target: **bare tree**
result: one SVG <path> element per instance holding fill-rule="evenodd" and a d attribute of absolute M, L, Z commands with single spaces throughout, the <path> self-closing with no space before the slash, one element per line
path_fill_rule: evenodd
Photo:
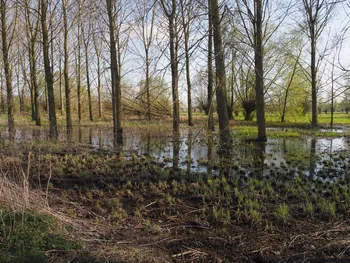
<path fill-rule="evenodd" d="M 82 94 L 81 77 L 81 33 L 83 25 L 82 26 L 81 13 L 81 2 L 82 1 L 78 0 L 77 23 L 77 45 L 75 50 L 76 70 L 76 82 L 77 90 L 78 110 L 78 120 L 80 124 L 82 117 L 82 99 L 81 92 Z"/>
<path fill-rule="evenodd" d="M 190 3 L 192 2 L 188 0 L 180 0 L 181 13 L 182 23 L 182 28 L 184 37 L 185 53 L 186 78 L 187 84 L 187 93 L 188 115 L 188 124 L 189 126 L 193 126 L 192 115 L 192 96 L 191 94 L 192 90 L 191 85 L 190 62 L 190 36 L 191 24 L 193 20 L 193 13 L 194 3 Z"/>
<path fill-rule="evenodd" d="M 113 121 L 114 133 L 117 142 L 122 142 L 122 134 L 123 132 L 121 122 L 121 88 L 119 66 L 118 67 L 116 44 L 115 34 L 116 24 L 116 17 L 115 17 L 117 9 L 115 1 L 111 0 L 106 0 L 106 4 L 108 16 L 109 39 L 110 53 L 111 66 L 112 88 L 112 95 Z"/>
<path fill-rule="evenodd" d="M 46 0 L 41 0 L 40 10 L 41 12 L 41 16 L 42 36 L 44 64 L 45 72 L 45 78 L 47 87 L 48 95 L 49 116 L 50 128 L 50 138 L 57 138 L 58 134 L 56 116 L 55 101 L 53 85 L 53 74 L 52 69 L 50 65 L 49 48 L 49 37 L 47 25 L 47 5 Z"/>
<path fill-rule="evenodd" d="M 10 137 L 14 135 L 15 128 L 14 127 L 14 104 L 13 97 L 12 76 L 12 69 L 10 63 L 10 50 L 12 46 L 15 34 L 17 13 L 17 7 L 15 10 L 15 15 L 12 19 L 11 23 L 8 23 L 9 11 L 9 5 L 10 1 L 6 0 L 0 0 L 0 16 L 1 26 L 2 48 L 2 54 L 4 66 L 4 70 L 6 83 L 7 102 L 8 126 Z M 14 5 L 11 1 L 11 6 Z"/>
<path fill-rule="evenodd" d="M 225 144 L 230 144 L 231 142 L 228 114 L 227 112 L 226 89 L 226 75 L 225 70 L 224 51 L 222 41 L 221 25 L 220 22 L 221 22 L 218 3 L 218 0 L 211 0 L 211 6 L 213 25 L 214 51 L 215 55 L 216 75 L 216 88 L 217 110 L 219 118 L 219 125 L 221 142 Z"/>
<path fill-rule="evenodd" d="M 1 114 L 5 114 L 6 109 L 5 109 L 6 107 L 5 102 L 3 80 L 3 71 L 1 67 L 0 69 L 0 89 L 1 87 L 0 94 L 0 110 Z"/>
<path fill-rule="evenodd" d="M 69 66 L 69 59 L 68 38 L 69 30 L 67 12 L 67 7 L 69 4 L 69 0 L 62 0 L 63 25 L 64 27 L 63 31 L 64 33 L 64 73 L 65 97 L 66 119 L 66 121 L 67 133 L 70 134 L 72 130 L 72 123 L 71 110 L 70 91 Z"/>
<path fill-rule="evenodd" d="M 88 31 L 85 35 L 84 32 L 84 27 L 82 27 L 83 40 L 84 44 L 85 54 L 85 59 L 86 77 L 87 89 L 88 95 L 89 115 L 90 121 L 93 121 L 92 103 L 91 94 L 91 84 L 90 80 L 89 63 L 89 54 L 90 38 L 91 28 L 91 24 L 92 23 L 88 22 Z"/>
<path fill-rule="evenodd" d="M 96 57 L 97 65 L 97 82 L 98 102 L 98 106 L 99 118 L 102 118 L 102 96 L 101 91 L 102 87 L 101 80 L 101 66 L 102 46 L 102 42 L 100 37 L 97 37 L 97 32 L 94 32 L 93 35 L 93 40 Z"/>
<path fill-rule="evenodd" d="M 154 26 L 155 22 L 156 8 L 155 1 L 145 0 L 141 0 L 137 2 L 138 7 L 138 11 L 134 12 L 136 13 L 135 24 L 136 22 L 135 32 L 138 37 L 142 42 L 142 46 L 144 54 L 141 56 L 144 56 L 143 61 L 144 59 L 145 75 L 145 88 L 147 104 L 147 112 L 146 110 L 147 119 L 150 120 L 152 115 L 151 108 L 151 93 L 150 89 L 151 81 L 151 74 L 150 70 L 152 60 L 151 55 L 151 48 L 153 43 L 154 37 Z"/>
<path fill-rule="evenodd" d="M 214 130 L 214 126 L 213 109 L 212 110 L 213 104 L 213 28 L 212 13 L 211 0 L 208 0 L 208 62 L 207 60 L 208 66 L 208 85 L 207 89 L 208 89 L 207 93 L 208 99 L 208 129 L 213 131 Z"/>
<path fill-rule="evenodd" d="M 171 67 L 172 87 L 172 92 L 173 114 L 173 132 L 179 132 L 180 120 L 179 104 L 178 87 L 178 57 L 176 44 L 177 32 L 177 23 L 176 19 L 177 9 L 177 1 L 175 0 L 165 1 L 167 0 L 160 0 L 163 8 L 164 13 L 167 18 L 168 22 L 169 38 L 170 60 Z"/>
<path fill-rule="evenodd" d="M 289 1 L 248 0 L 236 0 L 237 6 L 237 11 L 241 21 L 237 33 L 239 35 L 238 40 L 242 45 L 249 46 L 253 51 L 253 55 L 248 52 L 244 51 L 244 54 L 247 60 L 251 60 L 254 64 L 255 76 L 256 110 L 258 129 L 257 141 L 266 141 L 265 104 L 265 97 L 269 85 L 266 85 L 266 46 L 272 38 L 286 17 L 291 6 L 291 2 Z"/>
<path fill-rule="evenodd" d="M 311 64 L 310 62 L 311 74 L 311 87 L 312 109 L 312 126 L 316 128 L 318 124 L 317 111 L 318 79 L 317 75 L 318 69 L 319 64 L 316 58 L 317 48 L 318 43 L 321 36 L 325 28 L 329 22 L 336 6 L 340 1 L 336 0 L 302 0 L 303 4 L 303 8 L 302 11 L 305 18 L 305 23 L 307 28 L 306 33 L 310 42 L 310 56 Z M 303 27 L 305 25 L 300 25 Z"/>
<path fill-rule="evenodd" d="M 26 30 L 28 45 L 28 51 L 30 67 L 30 78 L 31 88 L 33 95 L 33 103 L 32 107 L 34 111 L 34 119 L 37 126 L 41 125 L 40 109 L 39 96 L 39 87 L 37 77 L 38 72 L 37 71 L 37 45 L 38 37 L 40 22 L 39 16 L 35 13 L 33 13 L 32 9 L 39 10 L 39 7 L 31 7 L 29 0 L 24 0 L 25 11 Z"/>

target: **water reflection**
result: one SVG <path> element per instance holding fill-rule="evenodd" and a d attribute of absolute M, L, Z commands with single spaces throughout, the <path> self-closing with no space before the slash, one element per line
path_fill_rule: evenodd
<path fill-rule="evenodd" d="M 179 168 L 180 150 L 180 134 L 176 132 L 174 132 L 173 137 L 173 156 L 172 154 L 173 162 L 173 169 L 177 169 Z"/>
<path fill-rule="evenodd" d="M 220 138 L 215 134 L 208 134 L 207 132 L 190 128 L 182 130 L 180 134 L 176 134 L 151 130 L 146 131 L 130 130 L 125 130 L 123 144 L 114 137 L 112 129 L 96 127 L 78 127 L 70 132 L 70 138 L 65 130 L 61 130 L 59 140 L 64 141 L 70 140 L 89 145 L 97 150 L 103 150 L 123 152 L 125 156 L 131 156 L 133 153 L 148 156 L 165 167 L 181 168 L 185 170 L 188 174 L 192 172 L 204 172 L 211 175 L 243 173 L 264 176 L 279 172 L 284 173 L 289 171 L 294 176 L 301 174 L 316 176 L 322 173 L 342 176 L 349 173 L 348 169 L 350 158 L 350 138 L 346 137 L 336 138 L 313 138 L 309 137 L 299 138 L 287 138 L 269 139 L 267 143 L 258 143 L 254 141 L 247 141 L 237 138 L 233 138 L 232 148 L 229 155 L 223 155 L 220 146 Z M 49 133 L 45 130 L 35 129 L 31 130 L 17 129 L 14 138 L 16 142 L 47 140 Z M 7 129 L 2 129 L 1 134 L 2 141 L 11 139 Z"/>
<path fill-rule="evenodd" d="M 266 143 L 264 142 L 257 142 L 255 143 L 254 160 L 254 166 L 262 175 L 264 172 L 264 168 L 266 152 Z"/>
<path fill-rule="evenodd" d="M 209 133 L 207 139 L 207 156 L 208 162 L 207 171 L 208 175 L 212 176 L 213 169 L 212 168 L 212 160 L 213 144 L 213 138 L 211 133 Z"/>
<path fill-rule="evenodd" d="M 315 176 L 316 172 L 316 139 L 314 138 L 312 138 L 311 141 L 310 159 L 309 172 L 310 176 Z"/>
<path fill-rule="evenodd" d="M 191 128 L 188 133 L 187 140 L 187 174 L 189 175 L 191 171 L 192 161 L 192 143 L 193 145 L 192 139 L 193 135 L 192 130 Z"/>

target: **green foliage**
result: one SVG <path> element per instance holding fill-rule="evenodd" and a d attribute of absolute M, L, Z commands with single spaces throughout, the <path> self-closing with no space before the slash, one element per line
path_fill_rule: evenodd
<path fill-rule="evenodd" d="M 35 213 L 8 212 L 8 211 L 0 208 L 0 242 L 1 246 L 0 251 L 0 262 L 47 262 L 48 258 L 44 251 L 53 250 L 58 250 L 67 251 L 79 248 L 77 244 L 67 240 L 55 229 L 55 223 L 53 217 Z"/>
<path fill-rule="evenodd" d="M 314 212 L 314 206 L 312 202 L 308 201 L 303 205 L 303 209 L 306 214 L 306 215 L 311 216 L 313 216 Z"/>
<path fill-rule="evenodd" d="M 276 216 L 280 219 L 284 221 L 286 220 L 289 214 L 289 209 L 288 205 L 284 203 L 285 204 L 280 204 L 276 212 Z"/>
<path fill-rule="evenodd" d="M 336 212 L 336 203 L 330 201 L 326 199 L 321 199 L 320 204 L 321 209 L 321 213 L 325 216 L 334 217 Z"/>
<path fill-rule="evenodd" d="M 270 138 L 295 138 L 303 136 L 327 137 L 340 137 L 343 135 L 340 133 L 336 132 L 322 131 L 318 131 L 302 129 L 296 129 L 290 128 L 292 129 L 278 130 L 279 129 L 271 130 L 267 130 L 267 136 Z M 257 127 L 253 126 L 236 126 L 233 132 L 235 137 L 236 136 L 250 138 L 254 138 L 257 136 L 258 132 Z"/>

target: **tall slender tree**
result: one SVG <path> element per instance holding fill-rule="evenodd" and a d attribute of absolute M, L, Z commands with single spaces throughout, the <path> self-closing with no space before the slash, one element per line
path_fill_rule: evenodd
<path fill-rule="evenodd" d="M 84 44 L 85 58 L 85 64 L 86 76 L 86 80 L 88 96 L 89 117 L 90 121 L 93 121 L 93 118 L 92 101 L 90 76 L 89 57 L 90 38 L 91 28 L 91 23 L 89 23 L 88 28 L 88 32 L 85 33 L 84 31 L 84 27 L 82 27 L 83 40 Z"/>
<path fill-rule="evenodd" d="M 38 72 L 37 71 L 37 45 L 39 29 L 40 24 L 40 20 L 38 15 L 34 15 L 31 11 L 30 0 L 25 0 L 24 5 L 25 3 L 25 13 L 26 27 L 26 31 L 28 42 L 28 50 L 30 69 L 30 77 L 31 89 L 33 93 L 33 98 L 34 118 L 37 126 L 41 125 L 40 109 L 39 96 L 39 87 L 37 77 Z"/>
<path fill-rule="evenodd" d="M 305 23 L 307 27 L 306 33 L 310 42 L 310 58 L 311 80 L 311 89 L 312 111 L 312 119 L 311 123 L 314 128 L 318 126 L 317 106 L 318 86 L 318 77 L 317 75 L 319 63 L 316 58 L 317 52 L 317 46 L 320 38 L 325 28 L 330 20 L 334 10 L 337 4 L 341 2 L 340 0 L 302 0 L 303 6 L 302 12 L 303 12 L 305 19 Z M 300 25 L 304 27 L 305 25 Z"/>
<path fill-rule="evenodd" d="M 11 139 L 14 134 L 15 129 L 14 122 L 14 104 L 13 97 L 12 74 L 12 69 L 10 63 L 10 50 L 13 43 L 14 36 L 16 23 L 17 11 L 16 7 L 16 15 L 14 19 L 13 27 L 11 28 L 8 27 L 8 16 L 9 6 L 7 5 L 8 1 L 6 0 L 0 0 L 0 13 L 2 45 L 2 54 L 4 66 L 5 79 L 6 83 L 7 106 L 8 122 L 8 128 Z"/>
<path fill-rule="evenodd" d="M 106 0 L 106 4 L 108 17 L 109 39 L 109 43 L 111 64 L 112 89 L 112 98 L 113 126 L 114 135 L 117 142 L 122 142 L 123 131 L 121 123 L 121 90 L 118 61 L 117 60 L 116 40 L 115 36 L 116 20 L 116 5 L 115 1 L 111 0 Z"/>
<path fill-rule="evenodd" d="M 184 0 L 180 0 L 181 13 L 182 23 L 182 28 L 184 37 L 185 55 L 186 78 L 187 86 L 187 101 L 188 111 L 187 109 L 188 115 L 188 124 L 189 126 L 193 126 L 192 114 L 192 87 L 191 83 L 190 62 L 190 42 L 189 44 L 190 38 L 190 31 L 192 20 L 193 20 L 192 13 L 194 5 L 188 1 Z"/>
<path fill-rule="evenodd" d="M 141 56 L 143 56 L 143 61 L 145 69 L 145 88 L 147 108 L 146 114 L 149 121 L 150 121 L 152 117 L 151 106 L 151 71 L 151 64 L 152 60 L 151 55 L 151 48 L 153 43 L 154 37 L 154 28 L 156 12 L 156 6 L 154 1 L 146 0 L 138 0 L 137 4 L 139 8 L 135 15 L 136 26 L 134 30 L 140 40 L 141 40 L 142 44 L 143 51 Z"/>
<path fill-rule="evenodd" d="M 208 73 L 208 84 L 207 88 L 208 104 L 209 109 L 208 110 L 208 129 L 212 131 L 214 131 L 214 127 L 213 108 L 212 110 L 213 104 L 213 31 L 212 10 L 212 5 L 211 0 L 208 0 L 208 59 L 207 63 L 208 63 L 207 69 Z"/>
<path fill-rule="evenodd" d="M 49 49 L 49 37 L 47 25 L 47 12 L 48 10 L 46 0 L 40 0 L 41 4 L 40 8 L 41 14 L 42 40 L 43 52 L 44 59 L 45 77 L 47 87 L 48 97 L 49 118 L 50 126 L 50 131 L 49 133 L 51 138 L 58 138 L 58 133 L 56 117 L 55 99 L 53 85 L 53 74 L 52 69 L 50 64 Z"/>
<path fill-rule="evenodd" d="M 254 3 L 255 20 L 254 23 L 254 37 L 255 73 L 256 83 L 255 87 L 256 91 L 256 109 L 258 129 L 258 134 L 257 141 L 266 141 L 267 139 L 266 135 L 265 112 L 264 86 L 264 66 L 263 61 L 264 63 L 263 56 L 264 51 L 263 44 L 263 11 L 262 0 L 255 0 Z"/>
<path fill-rule="evenodd" d="M 93 40 L 96 57 L 97 69 L 97 83 L 98 103 L 98 107 L 99 117 L 101 120 L 102 116 L 103 109 L 102 102 L 102 91 L 101 72 L 101 66 L 102 46 L 102 42 L 100 38 L 98 37 L 97 36 L 97 32 L 94 32 L 93 35 Z"/>
<path fill-rule="evenodd" d="M 222 40 L 221 26 L 221 22 L 218 3 L 218 0 L 211 0 L 211 5 L 213 25 L 214 52 L 215 54 L 216 76 L 216 89 L 217 109 L 219 120 L 220 138 L 223 145 L 230 146 L 231 140 L 229 124 L 229 120 L 227 111 L 226 90 L 226 76 L 225 69 L 224 52 Z"/>
<path fill-rule="evenodd" d="M 177 133 L 179 132 L 180 122 L 179 102 L 178 87 L 178 57 L 177 50 L 176 46 L 177 46 L 176 42 L 177 38 L 177 23 L 176 19 L 177 11 L 177 1 L 175 0 L 165 1 L 167 0 L 161 0 L 161 4 L 163 8 L 164 13 L 167 18 L 168 22 L 169 37 L 170 59 L 171 68 L 172 88 L 173 117 L 173 131 Z"/>
<path fill-rule="evenodd" d="M 71 90 L 70 89 L 69 68 L 69 57 L 68 40 L 69 28 L 68 24 L 67 7 L 69 3 L 69 0 L 62 0 L 62 5 L 63 21 L 64 31 L 63 29 L 64 35 L 64 68 L 63 72 L 64 76 L 65 94 L 65 101 L 66 119 L 66 123 L 67 133 L 71 133 L 72 129 L 72 125 L 71 108 L 70 94 Z"/>
<path fill-rule="evenodd" d="M 76 66 L 76 81 L 77 91 L 78 115 L 78 119 L 79 123 L 81 122 L 82 118 L 82 96 L 81 75 L 81 32 L 82 28 L 81 11 L 81 2 L 82 1 L 78 0 L 78 4 L 77 25 L 77 45 L 75 54 Z"/>

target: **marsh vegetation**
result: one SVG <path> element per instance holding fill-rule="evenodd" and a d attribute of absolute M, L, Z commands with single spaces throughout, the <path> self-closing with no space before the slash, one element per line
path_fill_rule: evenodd
<path fill-rule="evenodd" d="M 126 0 L 0 0 L 0 262 L 173 262 L 238 262 L 256 263 L 281 262 L 350 262 L 350 114 L 349 64 L 347 53 L 349 26 L 349 2 L 341 0 Z"/>
<path fill-rule="evenodd" d="M 350 200 L 350 139 L 346 125 L 333 130 L 324 129 L 312 130 L 303 128 L 275 127 L 267 128 L 268 142 L 256 142 L 257 127 L 245 122 L 232 124 L 232 146 L 230 152 L 221 152 L 219 132 L 209 132 L 198 123 L 193 127 L 183 127 L 175 137 L 171 131 L 171 122 L 165 121 L 144 122 L 130 121 L 124 128 L 123 144 L 117 144 L 108 123 L 88 126 L 75 126 L 70 138 L 66 138 L 64 130 L 58 129 L 61 135 L 56 142 L 50 141 L 49 130 L 42 128 L 17 126 L 15 141 L 9 140 L 6 128 L 1 133 L 1 171 L 11 181 L 28 183 L 28 195 L 38 195 L 43 204 L 31 206 L 31 200 L 27 202 L 32 209 L 61 222 L 54 229 L 60 235 L 43 234 L 50 241 L 43 247 L 39 241 L 33 240 L 35 250 L 27 250 L 9 255 L 19 260 L 23 257 L 23 253 L 46 260 L 54 259 L 99 262 L 169 262 L 283 262 L 298 262 L 304 258 L 319 260 L 329 258 L 347 258 L 349 227 L 348 220 Z M 15 238 L 32 225 L 33 215 L 27 214 L 28 224 L 14 232 Z M 3 228 L 11 217 L 2 209 Z M 8 237 L 6 245 L 20 244 Z M 41 248 L 49 252 L 40 255 Z M 17 190 L 23 191 L 21 183 Z"/>

